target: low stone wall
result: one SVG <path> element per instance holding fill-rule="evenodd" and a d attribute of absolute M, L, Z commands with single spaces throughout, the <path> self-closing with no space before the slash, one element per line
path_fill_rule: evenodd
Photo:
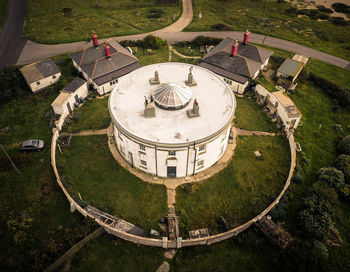
<path fill-rule="evenodd" d="M 53 129 L 53 134 L 51 146 L 51 164 L 58 183 L 70 204 L 71 210 L 72 212 L 78 210 L 82 215 L 94 218 L 97 223 L 105 229 L 107 233 L 112 234 L 122 239 L 138 244 L 157 247 L 170 248 L 179 248 L 188 246 L 207 245 L 222 241 L 237 235 L 251 226 L 255 222 L 259 220 L 269 212 L 272 208 L 276 206 L 289 186 L 294 171 L 296 159 L 295 143 L 293 133 L 287 133 L 287 136 L 289 143 L 291 155 L 289 174 L 285 184 L 282 190 L 278 196 L 266 209 L 249 221 L 231 230 L 215 235 L 207 237 L 195 239 L 183 239 L 179 236 L 176 241 L 168 241 L 167 237 L 162 237 L 162 239 L 157 239 L 138 236 L 122 231 L 109 225 L 94 217 L 94 215 L 83 209 L 68 193 L 60 179 L 60 177 L 56 167 L 56 162 L 55 158 L 56 152 L 56 143 L 59 136 L 59 129 Z"/>

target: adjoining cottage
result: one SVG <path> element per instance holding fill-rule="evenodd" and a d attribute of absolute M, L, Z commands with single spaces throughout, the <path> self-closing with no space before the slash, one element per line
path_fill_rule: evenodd
<path fill-rule="evenodd" d="M 55 113 L 56 114 L 60 115 L 68 113 L 71 114 L 74 108 L 74 104 L 78 104 L 82 101 L 80 100 L 86 98 L 88 94 L 87 83 L 86 81 L 80 78 L 75 78 L 75 79 L 62 89 L 59 95 L 54 101 L 51 105 L 52 106 Z"/>
<path fill-rule="evenodd" d="M 250 32 L 246 31 L 244 35 L 243 43 L 228 37 L 226 38 L 210 51 L 207 55 L 203 57 L 199 66 L 208 69 L 222 77 L 234 92 L 242 94 L 248 85 L 249 79 L 255 79 L 259 74 L 260 70 L 264 68 L 268 64 L 269 58 L 273 53 L 272 51 L 249 44 L 248 43 Z"/>
<path fill-rule="evenodd" d="M 255 88 L 255 93 L 257 101 L 259 105 L 265 105 L 265 111 L 272 119 L 272 120 L 277 122 L 277 127 L 281 127 L 286 131 L 291 129 L 295 130 L 299 123 L 302 116 L 300 112 L 292 100 L 282 91 L 270 93 L 262 86 L 259 83 Z"/>
<path fill-rule="evenodd" d="M 97 35 L 93 31 L 93 46 L 71 54 L 70 55 L 74 65 L 78 71 L 82 73 L 83 77 L 87 80 L 100 95 L 110 92 L 116 85 L 121 77 L 141 67 L 136 57 L 118 43 L 112 39 L 103 45 L 98 44 Z"/>
<path fill-rule="evenodd" d="M 60 69 L 58 67 L 50 58 L 46 60 L 42 61 L 23 66 L 20 70 L 25 80 L 32 91 L 34 93 L 55 83 L 58 81 L 61 75 Z"/>

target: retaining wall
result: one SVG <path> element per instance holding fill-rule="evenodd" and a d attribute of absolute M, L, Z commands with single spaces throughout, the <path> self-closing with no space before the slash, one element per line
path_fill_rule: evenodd
<path fill-rule="evenodd" d="M 112 234 L 122 239 L 138 244 L 157 247 L 170 248 L 179 248 L 187 246 L 208 245 L 219 242 L 237 235 L 251 226 L 255 222 L 259 220 L 269 212 L 274 206 L 278 204 L 283 195 L 289 186 L 294 171 L 296 159 L 295 143 L 293 133 L 287 133 L 287 137 L 289 142 L 291 156 L 289 174 L 285 184 L 282 190 L 276 199 L 263 211 L 255 217 L 247 222 L 231 230 L 215 235 L 207 237 L 195 239 L 183 239 L 179 236 L 176 241 L 168 241 L 167 237 L 163 237 L 162 239 L 157 239 L 138 236 L 125 232 L 113 227 L 94 217 L 93 215 L 82 208 L 69 194 L 62 183 L 58 172 L 56 166 L 55 153 L 56 155 L 56 143 L 59 136 L 59 129 L 53 129 L 53 134 L 51 146 L 51 164 L 58 183 L 70 204 L 71 210 L 72 212 L 78 210 L 82 215 L 94 218 L 97 223 L 104 228 L 107 233 Z"/>

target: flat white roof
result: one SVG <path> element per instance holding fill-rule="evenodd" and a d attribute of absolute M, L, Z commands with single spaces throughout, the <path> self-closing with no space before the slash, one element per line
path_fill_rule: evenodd
<path fill-rule="evenodd" d="M 109 99 L 109 107 L 112 118 L 126 131 L 134 136 L 157 143 L 165 143 L 174 144 L 187 143 L 200 140 L 208 137 L 216 133 L 227 125 L 232 119 L 236 105 L 236 101 L 232 92 L 225 82 L 219 77 L 210 71 L 201 67 L 182 63 L 161 63 L 147 66 L 138 69 L 120 79 L 117 85 L 112 92 Z M 148 80 L 153 77 L 156 70 L 158 71 L 160 83 L 174 83 L 180 85 L 185 85 L 188 75 L 190 67 L 194 67 L 192 73 L 197 85 L 189 87 L 192 91 L 192 98 L 189 104 L 185 107 L 179 110 L 168 110 L 162 109 L 156 106 L 156 117 L 150 118 L 144 118 L 144 108 L 145 96 L 149 99 L 153 90 L 159 87 L 159 85 L 151 85 Z M 196 99 L 199 105 L 200 117 L 189 118 L 186 113 L 187 110 L 192 109 L 194 99 Z"/>

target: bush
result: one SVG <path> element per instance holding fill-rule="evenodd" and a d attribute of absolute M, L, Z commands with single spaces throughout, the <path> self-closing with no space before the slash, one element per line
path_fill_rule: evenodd
<path fill-rule="evenodd" d="M 217 23 L 219 24 L 215 24 L 211 26 L 212 29 L 222 31 L 232 31 L 232 30 L 231 26 L 221 23 Z"/>
<path fill-rule="evenodd" d="M 350 14 L 350 6 L 342 3 L 334 3 L 333 2 L 332 7 L 336 12 L 342 13 L 346 13 Z"/>
<path fill-rule="evenodd" d="M 350 155 L 342 154 L 336 158 L 334 165 L 337 169 L 343 172 L 345 178 L 345 182 L 348 184 L 350 184 Z"/>
<path fill-rule="evenodd" d="M 320 5 L 318 5 L 317 8 L 320 12 L 331 13 L 333 13 L 333 10 L 324 6 Z"/>
<path fill-rule="evenodd" d="M 209 37 L 202 36 L 198 36 L 189 43 L 193 45 L 193 46 L 210 45 L 214 45 L 214 46 L 218 44 L 222 41 L 222 39 Z"/>
<path fill-rule="evenodd" d="M 326 14 L 320 14 L 318 18 L 322 20 L 326 20 L 329 19 L 330 16 Z"/>
<path fill-rule="evenodd" d="M 150 35 L 148 35 L 142 40 L 135 40 L 137 41 L 127 40 L 121 41 L 120 44 L 124 47 L 129 47 L 127 46 L 134 47 L 140 47 L 146 49 L 158 49 L 168 44 L 167 43 L 166 41 L 161 39 L 161 38 Z"/>
<path fill-rule="evenodd" d="M 334 225 L 335 210 L 329 202 L 315 194 L 312 194 L 305 198 L 304 199 L 304 208 L 299 213 L 299 222 L 301 226 L 309 237 L 319 238 L 323 239 L 327 236 L 329 231 Z"/>
<path fill-rule="evenodd" d="M 327 183 L 330 186 L 336 189 L 340 190 L 345 184 L 344 174 L 339 170 L 333 167 L 326 167 L 320 169 L 317 174 L 318 178 L 318 181 Z"/>
<path fill-rule="evenodd" d="M 149 11 L 149 15 L 148 13 L 147 18 L 151 19 L 154 18 L 158 18 L 162 17 L 162 16 L 164 13 L 164 11 L 160 9 L 152 9 L 150 10 Z"/>
<path fill-rule="evenodd" d="M 336 99 L 342 106 L 345 106 L 350 105 L 350 89 L 348 89 L 342 88 L 326 79 L 322 78 L 311 72 L 309 73 L 311 81 L 318 87 L 322 88 L 322 89 L 325 93 L 331 97 Z"/>
<path fill-rule="evenodd" d="M 296 8 L 292 7 L 290 8 L 285 10 L 284 13 L 288 15 L 292 15 L 296 16 L 298 14 L 298 10 Z"/>
<path fill-rule="evenodd" d="M 349 24 L 350 23 L 343 18 L 341 17 L 330 17 L 331 21 L 334 25 L 344 26 L 348 26 Z"/>
<path fill-rule="evenodd" d="M 339 154 L 343 154 L 350 155 L 350 135 L 345 136 L 339 143 L 338 142 L 337 150 Z"/>
<path fill-rule="evenodd" d="M 317 20 L 319 18 L 320 14 L 318 10 L 314 9 L 301 9 L 303 10 L 299 10 L 298 13 L 299 14 L 305 15 L 314 20 Z"/>

